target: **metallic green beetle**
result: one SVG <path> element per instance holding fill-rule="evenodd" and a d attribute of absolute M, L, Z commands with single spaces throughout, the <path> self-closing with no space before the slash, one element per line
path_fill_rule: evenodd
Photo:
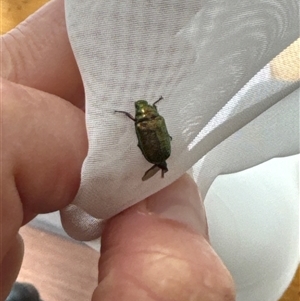
<path fill-rule="evenodd" d="M 171 137 L 168 133 L 164 118 L 158 113 L 156 105 L 163 97 L 161 96 L 158 100 L 151 105 L 145 100 L 139 100 L 135 102 L 135 110 L 136 108 L 135 119 L 130 113 L 123 111 L 114 111 L 124 114 L 135 122 L 135 128 L 138 141 L 138 146 L 141 150 L 146 160 L 154 165 L 150 169 L 146 171 L 142 179 L 144 181 L 150 178 L 160 170 L 161 170 L 162 179 L 168 170 L 166 161 L 169 157 L 171 153 Z"/>

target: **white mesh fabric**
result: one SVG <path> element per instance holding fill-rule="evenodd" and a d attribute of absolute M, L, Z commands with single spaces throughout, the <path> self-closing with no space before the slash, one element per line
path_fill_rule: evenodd
<path fill-rule="evenodd" d="M 73 204 L 61 212 L 63 226 L 70 235 L 77 239 L 88 240 L 99 238 L 103 221 L 164 187 L 189 170 L 198 184 L 199 189 L 204 197 L 217 176 L 233 178 L 229 175 L 255 166 L 275 157 L 291 156 L 299 152 L 299 83 L 274 78 L 270 70 L 270 61 L 299 37 L 298 1 L 292 0 L 214 1 L 210 0 L 202 1 L 104 1 L 88 0 L 82 1 L 66 0 L 66 18 L 70 40 L 84 81 L 86 100 L 86 120 L 89 142 L 89 152 L 82 169 L 81 185 Z M 144 172 L 152 166 L 143 157 L 138 147 L 133 122 L 122 114 L 114 114 L 114 110 L 123 110 L 134 114 L 134 101 L 144 99 L 152 103 L 161 95 L 165 96 L 158 106 L 160 113 L 164 116 L 172 138 L 172 156 L 167 160 L 169 171 L 162 180 L 158 174 L 144 183 L 141 179 Z M 214 222 L 218 217 L 218 210 L 214 208 L 211 195 L 206 200 L 212 242 L 227 263 L 231 271 L 240 280 L 237 301 L 251 300 L 251 291 L 255 290 L 259 300 L 275 300 L 289 280 L 295 267 L 294 263 L 286 263 L 288 271 L 282 270 L 283 262 L 278 265 L 273 261 L 276 272 L 282 271 L 286 278 L 276 283 L 280 286 L 274 296 L 274 286 L 263 294 L 263 287 L 253 286 L 248 292 L 242 289 L 254 282 L 257 272 L 254 264 L 248 269 L 240 263 L 232 264 L 226 256 L 226 242 L 240 241 L 235 232 L 229 230 L 223 239 L 214 240 L 222 227 Z M 236 192 L 250 202 L 259 196 L 266 201 L 264 209 L 276 216 L 274 207 L 269 206 L 274 195 L 267 189 L 257 189 L 247 198 L 246 190 L 236 181 Z M 260 253 L 261 267 L 265 274 L 265 282 L 272 281 L 273 272 L 267 260 L 269 253 L 267 249 Z M 255 240 L 258 244 L 264 241 L 264 236 L 258 237 L 259 229 L 254 222 L 252 235 L 245 236 L 244 242 Z M 288 229 L 293 225 L 294 219 L 285 219 L 280 238 L 290 236 Z M 257 172 L 247 173 L 249 179 L 270 183 L 266 172 L 257 178 Z M 270 249 L 281 242 L 274 231 L 268 242 Z M 242 219 L 235 219 L 236 227 L 244 226 Z M 295 183 L 298 179 L 294 173 L 287 179 Z M 277 258 L 284 258 L 284 252 L 280 248 Z M 286 195 L 294 201 L 297 191 L 293 189 L 292 196 Z M 265 225 L 267 229 L 272 229 L 272 221 Z M 222 199 L 224 204 L 229 200 L 228 195 Z M 217 191 L 223 185 L 216 185 Z M 251 253 L 247 258 L 251 263 Z M 234 201 L 231 210 L 235 210 Z"/>
<path fill-rule="evenodd" d="M 290 93 L 296 87 L 289 83 L 274 83 L 263 75 L 256 80 L 261 87 L 247 92 L 239 90 L 267 63 L 298 37 L 298 10 L 297 1 L 170 1 L 73 1 L 66 1 L 66 14 L 69 36 L 84 81 L 86 97 L 86 119 L 89 142 L 89 152 L 83 166 L 81 185 L 72 209 L 63 213 L 63 222 L 69 233 L 81 239 L 91 239 L 100 234 L 97 219 L 106 219 L 171 183 L 212 150 L 217 151 L 218 145 Z M 125 116 L 113 113 L 116 108 L 134 113 L 134 100 L 145 99 L 153 103 L 161 94 L 165 98 L 159 105 L 159 112 L 165 117 L 172 139 L 172 153 L 168 162 L 169 170 L 163 181 L 158 174 L 146 182 L 141 181 L 142 174 L 151 166 L 143 157 L 137 145 L 133 122 Z M 254 165 L 273 156 L 297 153 L 299 148 L 289 143 L 283 151 L 278 142 L 280 138 L 269 139 L 269 130 L 263 130 L 261 141 L 268 140 L 269 149 L 273 149 L 272 154 L 261 154 L 257 151 L 249 150 L 247 155 L 233 163 L 223 155 L 223 166 L 207 176 L 208 170 L 217 163 L 211 160 L 209 168 L 201 169 L 201 175 L 198 179 L 199 188 L 204 194 L 217 174 L 240 170 Z M 86 222 L 89 214 L 92 218 L 94 227 L 90 227 L 90 223 L 73 223 L 82 219 L 83 210 Z M 241 138 L 237 145 L 245 142 Z M 296 124 L 288 123 L 289 128 Z M 202 184 L 204 178 L 207 185 Z"/>

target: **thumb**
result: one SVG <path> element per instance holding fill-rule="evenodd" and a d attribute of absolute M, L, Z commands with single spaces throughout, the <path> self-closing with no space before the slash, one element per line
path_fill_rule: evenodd
<path fill-rule="evenodd" d="M 101 257 L 99 263 L 99 284 L 94 293 L 92 301 L 124 300 L 135 300 L 152 301 L 161 300 L 184 301 L 191 300 L 214 301 L 231 301 L 235 299 L 234 286 L 231 276 L 208 242 L 207 235 L 206 221 L 203 206 L 200 200 L 197 187 L 189 176 L 185 175 L 168 187 L 113 218 L 107 224 L 102 237 Z"/>

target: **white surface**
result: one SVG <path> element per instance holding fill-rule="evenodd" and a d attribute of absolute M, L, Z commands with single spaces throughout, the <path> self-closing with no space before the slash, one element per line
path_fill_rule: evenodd
<path fill-rule="evenodd" d="M 247 82 L 273 58 L 298 37 L 298 0 L 217 1 L 213 0 L 196 1 L 142 1 L 97 1 L 93 0 L 77 1 L 65 1 L 67 26 L 71 44 L 83 78 L 86 96 L 86 119 L 89 142 L 89 152 L 83 166 L 81 186 L 72 207 L 62 212 L 63 224 L 69 234 L 78 239 L 93 239 L 101 234 L 101 220 L 112 216 L 159 190 L 176 179 L 212 150 L 257 117 L 271 108 L 296 88 L 292 83 L 275 81 L 266 76 L 267 72 L 261 72 L 248 90 L 241 90 Z M 141 181 L 143 174 L 152 165 L 143 158 L 138 147 L 133 122 L 125 116 L 113 113 L 116 108 L 134 113 L 133 102 L 141 98 L 153 103 L 161 94 L 166 98 L 159 105 L 159 112 L 165 117 L 172 139 L 172 154 L 168 161 L 169 171 L 163 180 L 157 175 L 145 182 Z M 244 156 L 233 165 L 230 157 L 228 161 L 220 151 L 217 157 L 223 159 L 222 169 L 213 168 L 220 162 L 211 160 L 205 169 L 201 169 L 197 178 L 199 188 L 204 195 L 215 177 L 222 173 L 237 171 L 256 165 L 275 156 L 287 156 L 299 152 L 298 141 L 291 136 L 286 137 L 287 143 L 283 145 L 279 136 L 269 134 L 277 128 L 268 129 L 269 123 L 265 123 L 265 127 L 259 136 L 260 142 L 269 141 L 263 155 L 255 149 L 247 149 L 248 156 Z M 238 137 L 237 144 L 242 145 L 255 137 Z M 295 119 L 285 124 L 286 132 L 293 131 Z M 239 159 L 240 153 L 235 153 L 235 158 Z"/>
<path fill-rule="evenodd" d="M 291 281 L 299 261 L 299 155 L 285 158 L 277 158 L 255 167 L 235 174 L 219 176 L 214 182 L 209 191 L 205 200 L 211 243 L 232 274 L 237 288 L 237 301 L 277 301 Z"/>

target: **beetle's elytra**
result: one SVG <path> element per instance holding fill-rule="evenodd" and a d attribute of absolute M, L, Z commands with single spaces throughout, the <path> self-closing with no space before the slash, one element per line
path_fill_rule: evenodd
<path fill-rule="evenodd" d="M 145 100 L 139 100 L 135 102 L 135 118 L 130 113 L 123 111 L 114 111 L 124 114 L 135 122 L 135 128 L 138 141 L 138 145 L 147 161 L 154 164 L 150 169 L 146 171 L 142 179 L 144 181 L 152 177 L 157 171 L 161 170 L 161 176 L 164 177 L 164 175 L 168 170 L 166 161 L 169 157 L 171 153 L 171 137 L 168 133 L 164 118 L 159 114 L 156 105 L 163 97 L 161 96 L 158 100 L 151 105 Z"/>

